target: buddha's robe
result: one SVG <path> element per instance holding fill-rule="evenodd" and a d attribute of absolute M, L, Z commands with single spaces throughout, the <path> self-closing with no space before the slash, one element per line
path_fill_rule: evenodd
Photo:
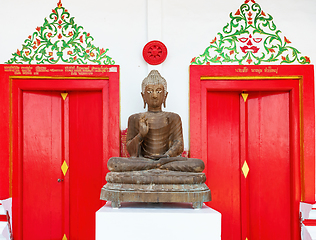
<path fill-rule="evenodd" d="M 108 160 L 108 169 L 115 172 L 148 170 L 157 168 L 162 169 L 175 171 L 194 172 L 202 172 L 204 169 L 204 164 L 202 160 L 198 159 L 179 157 L 183 151 L 183 139 L 181 118 L 178 114 L 170 112 L 147 112 L 135 114 L 129 117 L 128 123 L 127 140 L 126 138 L 127 149 L 131 157 L 129 158 L 124 158 L 114 157 Z M 149 126 L 149 130 L 146 136 L 143 138 L 139 132 L 139 123 L 141 118 L 146 118 Z"/>
<path fill-rule="evenodd" d="M 160 155 L 168 155 L 171 157 L 179 156 L 183 151 L 183 144 L 182 125 L 180 116 L 178 114 L 169 112 L 158 112 L 156 113 L 149 112 L 143 113 L 135 114 L 129 117 L 127 137 L 126 142 L 128 151 L 131 157 L 140 157 Z M 146 136 L 142 138 L 139 133 L 139 121 L 141 117 L 145 117 L 149 126 L 149 130 Z"/>

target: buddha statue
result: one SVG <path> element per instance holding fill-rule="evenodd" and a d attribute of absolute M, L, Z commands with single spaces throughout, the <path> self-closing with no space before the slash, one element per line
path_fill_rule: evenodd
<path fill-rule="evenodd" d="M 167 83 L 157 70 L 152 70 L 142 83 L 142 90 L 141 95 L 144 102 L 144 109 L 148 104 L 148 111 L 144 113 L 139 113 L 129 116 L 126 143 L 127 149 L 130 155 L 130 158 L 113 157 L 108 160 L 108 169 L 113 172 L 139 171 L 153 169 L 160 169 L 173 171 L 192 172 L 202 172 L 204 168 L 203 160 L 191 158 L 181 157 L 184 148 L 181 119 L 179 115 L 175 113 L 162 111 L 162 105 L 166 106 L 166 99 L 168 94 L 167 89 Z"/>
<path fill-rule="evenodd" d="M 148 105 L 148 112 L 134 114 L 129 117 L 126 144 L 130 156 L 129 158 L 117 157 L 110 158 L 107 165 L 110 172 L 107 173 L 106 178 L 107 183 L 102 187 L 100 199 L 110 201 L 113 208 L 119 208 L 122 202 L 145 202 L 149 203 L 180 202 L 192 203 L 193 208 L 202 208 L 203 202 L 211 201 L 211 194 L 209 188 L 205 185 L 206 177 L 202 172 L 204 169 L 204 162 L 200 159 L 181 157 L 184 148 L 181 119 L 179 115 L 175 113 L 162 111 L 162 106 L 166 106 L 166 99 L 168 94 L 166 80 L 161 76 L 157 70 L 152 70 L 142 83 L 142 90 L 141 95 L 144 102 L 144 108 Z"/>

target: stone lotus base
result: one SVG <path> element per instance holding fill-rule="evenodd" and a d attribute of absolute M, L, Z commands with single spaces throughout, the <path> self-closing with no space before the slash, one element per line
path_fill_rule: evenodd
<path fill-rule="evenodd" d="M 191 173 L 177 172 L 162 170 L 150 170 L 144 171 L 125 172 L 121 173 L 117 172 L 112 172 L 108 173 L 106 179 L 108 183 L 101 189 L 101 200 L 111 201 L 111 205 L 114 209 L 120 207 L 121 202 L 151 202 L 155 203 L 166 202 L 177 202 L 192 203 L 193 208 L 201 208 L 204 202 L 211 201 L 211 194 L 209 189 L 205 184 L 205 177 L 204 173 Z"/>

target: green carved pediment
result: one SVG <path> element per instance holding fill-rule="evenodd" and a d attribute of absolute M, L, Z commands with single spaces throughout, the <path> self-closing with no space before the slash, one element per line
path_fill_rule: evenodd
<path fill-rule="evenodd" d="M 36 31 L 29 35 L 22 45 L 22 48 L 11 55 L 14 56 L 5 63 L 8 64 L 55 64 L 59 63 L 64 64 L 98 64 L 111 65 L 115 64 L 114 60 L 107 55 L 108 49 L 96 47 L 93 43 L 94 38 L 90 34 L 83 30 L 83 27 L 76 24 L 73 17 L 71 17 L 69 11 L 62 6 L 61 0 L 59 1 L 56 8 L 52 10 L 52 12 L 47 19 L 46 17 L 42 26 L 36 27 Z"/>
<path fill-rule="evenodd" d="M 293 63 L 306 64 L 310 64 L 310 58 L 302 55 L 298 50 L 291 45 L 291 41 L 279 31 L 273 21 L 273 17 L 262 10 L 259 4 L 254 1 L 256 0 L 246 0 L 235 13 L 230 13 L 230 22 L 225 25 L 222 32 L 219 32 L 202 54 L 192 59 L 191 64 L 194 65 L 226 64 L 238 64 L 242 65 L 247 64 L 253 64 L 257 65 L 266 63 L 289 64 Z"/>

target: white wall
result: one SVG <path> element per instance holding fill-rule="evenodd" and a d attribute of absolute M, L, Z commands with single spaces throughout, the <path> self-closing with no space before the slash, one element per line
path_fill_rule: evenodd
<path fill-rule="evenodd" d="M 168 50 L 168 56 L 165 62 L 157 67 L 168 82 L 168 88 L 167 111 L 173 111 L 179 113 L 182 118 L 185 144 L 185 148 L 188 149 L 189 119 L 189 111 L 188 107 L 189 97 L 189 66 L 192 58 L 202 53 L 216 35 L 228 23 L 230 11 L 235 13 L 244 1 L 240 0 L 137 0 L 62 0 L 63 5 L 75 19 L 76 23 L 81 26 L 94 37 L 94 46 L 109 48 L 108 54 L 120 65 L 121 81 L 121 128 L 125 129 L 127 125 L 127 117 L 133 113 L 143 111 L 143 105 L 140 93 L 140 85 L 142 80 L 152 68 L 142 59 L 142 49 L 147 42 L 156 38 L 164 43 Z M 58 0 L 0 0 L 0 64 L 11 58 L 11 54 L 17 50 L 28 36 L 34 32 L 36 27 L 42 25 L 44 20 L 57 5 Z M 310 57 L 313 65 L 316 58 L 316 0 L 262 0 L 258 2 L 264 12 L 268 13 L 274 17 L 274 23 L 301 53 Z M 152 13 L 149 17 L 148 12 Z"/>

